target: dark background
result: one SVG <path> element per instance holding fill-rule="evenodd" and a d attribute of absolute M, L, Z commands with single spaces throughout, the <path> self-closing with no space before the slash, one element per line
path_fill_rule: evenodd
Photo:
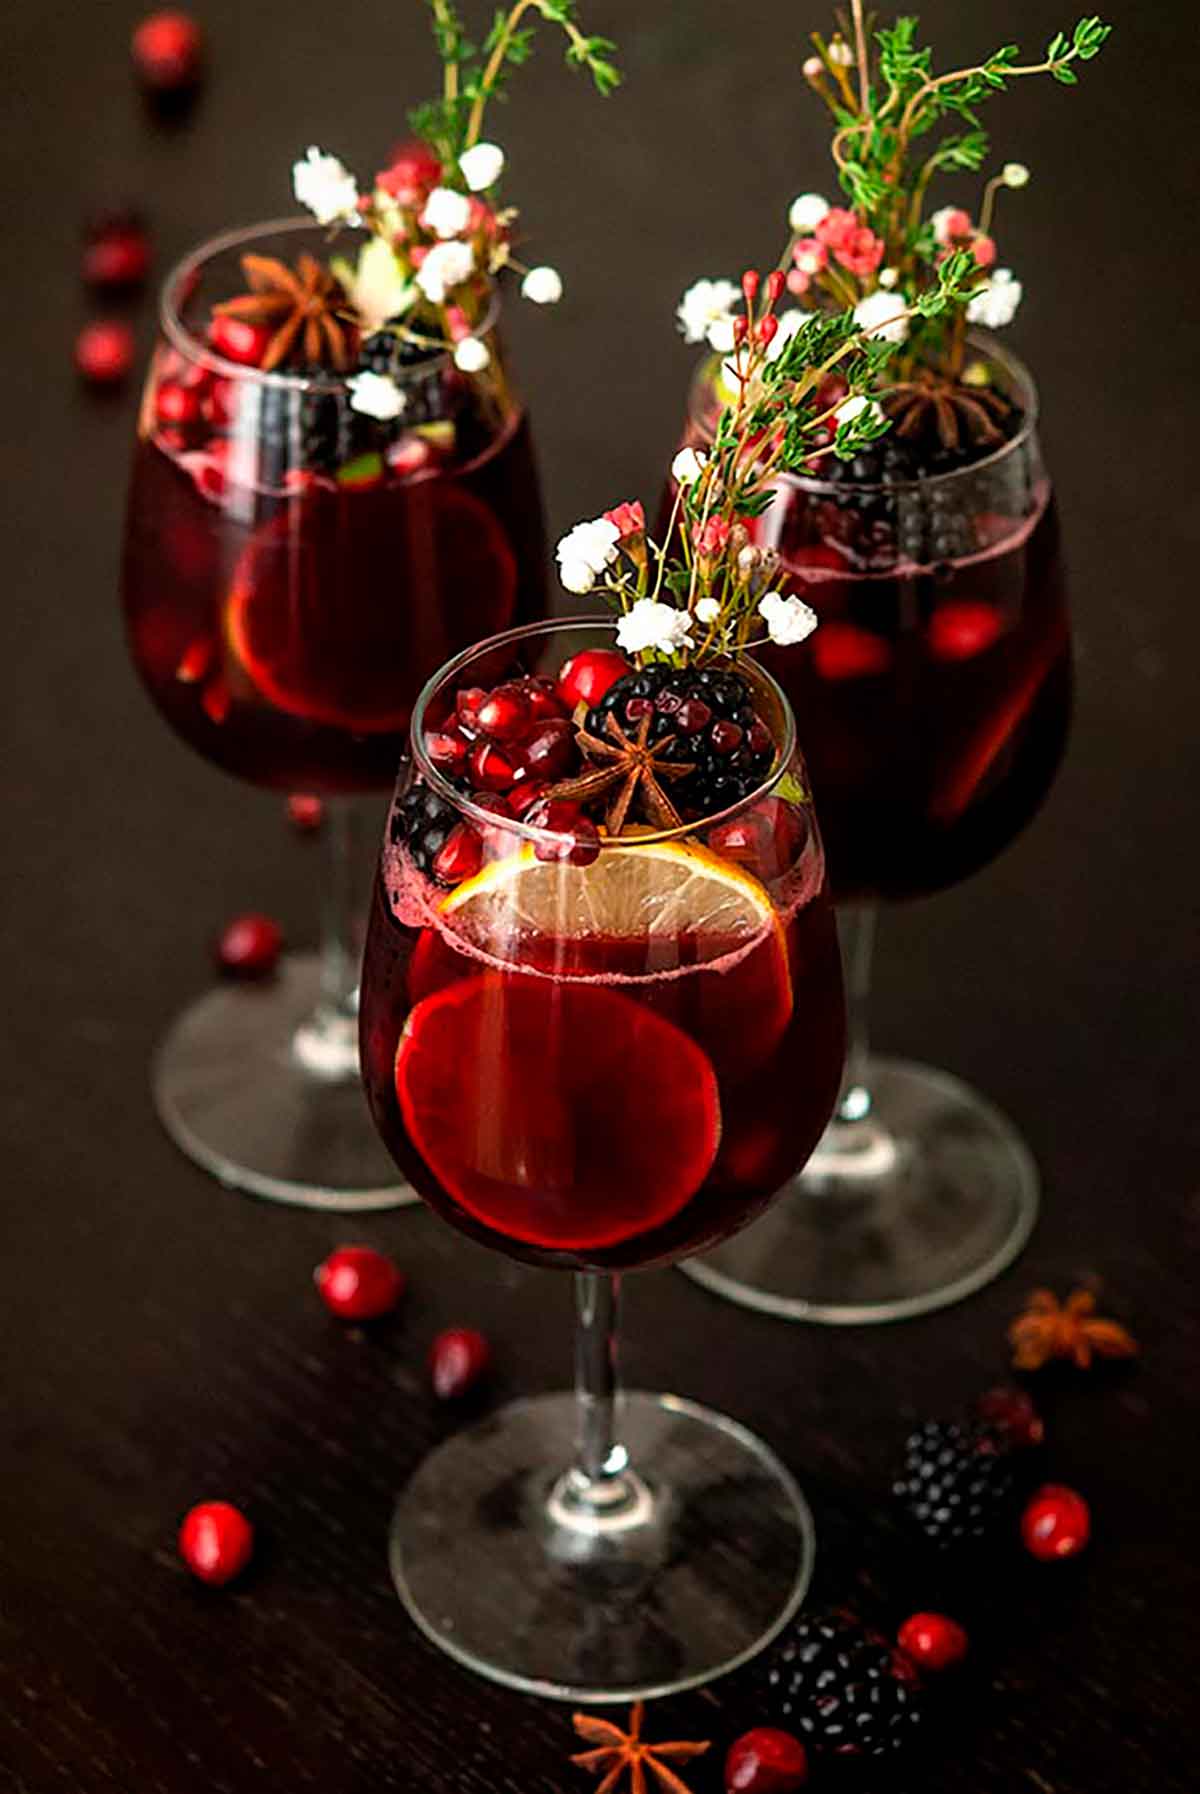
<path fill-rule="evenodd" d="M 224 779 L 169 737 L 137 688 L 124 654 L 115 595 L 119 524 L 135 397 L 102 404 L 76 390 L 69 346 L 88 309 L 76 279 L 79 218 L 87 200 L 134 197 L 154 218 L 159 268 L 216 228 L 289 210 L 289 162 L 310 141 L 370 172 L 434 78 L 421 7 L 377 0 L 207 0 L 213 77 L 187 130 L 155 131 L 132 92 L 125 47 L 137 6 L 10 0 L 4 15 L 4 593 L 3 1139 L 3 1469 L 0 1484 L 0 1786 L 25 1794 L 241 1794 L 242 1790 L 544 1794 L 578 1788 L 566 1713 L 470 1679 L 415 1635 L 393 1594 L 382 1548 L 392 1493 L 448 1425 L 424 1391 L 423 1351 L 436 1326 L 470 1321 L 496 1341 L 496 1397 L 560 1385 L 567 1371 L 567 1284 L 476 1251 L 422 1211 L 350 1225 L 225 1194 L 172 1150 L 148 1107 L 147 1057 L 166 1023 L 209 977 L 209 937 L 230 911 L 261 906 L 310 937 L 319 856 L 285 831 L 278 801 Z M 1096 1271 L 1144 1341 L 1144 1363 L 1128 1374 L 1051 1382 L 1053 1470 L 1093 1500 L 1097 1533 L 1085 1564 L 1017 1575 L 962 1702 L 912 1782 L 932 1794 L 1182 1794 L 1197 1787 L 1197 1376 L 1196 847 L 1197 553 L 1194 160 L 1197 33 L 1189 8 L 1123 4 L 1110 45 L 1074 91 L 1029 82 L 989 109 L 998 155 L 1028 161 L 1034 184 L 1000 200 L 1002 255 L 1027 285 L 1011 341 L 1037 370 L 1071 558 L 1081 693 L 1071 755 L 1044 813 L 1002 861 L 951 894 L 887 919 L 879 972 L 877 1038 L 960 1071 L 1020 1120 L 1045 1175 L 1045 1216 L 1022 1264 L 963 1307 L 890 1329 L 840 1332 L 787 1326 L 722 1305 L 671 1272 L 630 1283 L 627 1373 L 720 1406 L 761 1431 L 802 1475 L 821 1529 L 816 1594 L 895 1622 L 923 1586 L 905 1574 L 885 1496 L 890 1464 L 913 1415 L 950 1412 L 1004 1369 L 1003 1326 L 1030 1286 Z M 563 268 L 569 300 L 553 314 L 513 307 L 510 338 L 538 431 L 552 534 L 622 496 L 653 497 L 680 418 L 690 354 L 673 337 L 671 308 L 685 284 L 773 256 L 792 194 L 831 185 L 822 112 L 798 78 L 804 28 L 826 23 L 815 3 L 587 0 L 584 22 L 621 39 L 628 84 L 602 106 L 545 45 L 488 131 L 503 141 L 534 254 Z M 311 1266 L 347 1235 L 391 1249 L 412 1276 L 403 1318 L 365 1341 L 328 1320 L 308 1285 Z M 256 1569 L 238 1591 L 215 1595 L 191 1583 L 172 1552 L 180 1512 L 217 1494 L 245 1505 L 263 1540 Z M 943 66 L 1011 38 L 1037 51 L 1067 18 L 1051 0 L 921 8 Z M 730 1737 L 744 1719 L 720 1686 L 655 1713 L 658 1735 Z M 721 1781 L 712 1758 L 694 1776 L 700 1794 Z"/>

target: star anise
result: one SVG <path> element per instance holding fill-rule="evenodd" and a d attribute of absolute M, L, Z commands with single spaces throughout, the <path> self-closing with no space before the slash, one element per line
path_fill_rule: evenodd
<path fill-rule="evenodd" d="M 615 792 L 606 815 L 606 826 L 611 836 L 620 834 L 636 796 L 648 820 L 664 829 L 680 827 L 682 819 L 663 787 L 663 783 L 683 778 L 695 771 L 695 764 L 670 761 L 665 756 L 678 737 L 670 735 L 649 746 L 651 713 L 643 714 L 632 737 L 626 735 L 612 712 L 606 722 L 607 740 L 580 729 L 576 741 L 587 758 L 601 762 L 578 776 L 553 785 L 545 796 L 585 803 L 610 791 Z"/>
<path fill-rule="evenodd" d="M 574 1764 L 603 1777 L 593 1794 L 614 1794 L 624 1772 L 628 1772 L 628 1794 L 648 1794 L 646 1771 L 650 1771 L 659 1786 L 673 1794 L 689 1794 L 686 1783 L 667 1766 L 668 1761 L 686 1761 L 704 1754 L 710 1747 L 709 1741 L 648 1743 L 640 1738 L 645 1705 L 639 1701 L 632 1709 L 628 1732 L 623 1732 L 614 1723 L 584 1714 L 572 1715 L 576 1733 L 595 1747 L 570 1759 Z"/>
<path fill-rule="evenodd" d="M 1123 1325 L 1095 1314 L 1097 1303 L 1095 1292 L 1083 1288 L 1074 1290 L 1062 1304 L 1049 1289 L 1034 1291 L 1025 1309 L 1007 1330 L 1015 1368 L 1036 1371 L 1055 1358 L 1071 1359 L 1078 1368 L 1087 1369 L 1095 1357 L 1122 1359 L 1137 1355 L 1138 1343 Z"/>
<path fill-rule="evenodd" d="M 892 387 L 881 401 L 883 410 L 892 421 L 898 437 L 910 442 L 937 442 L 950 451 L 966 446 L 997 448 L 1007 439 L 1001 425 L 1012 416 L 1013 406 L 1003 395 L 986 386 L 972 386 L 929 369 L 917 369 L 911 378 Z"/>
<path fill-rule="evenodd" d="M 240 259 L 250 292 L 215 306 L 216 312 L 253 324 L 269 326 L 273 333 L 261 365 L 265 372 L 278 367 L 298 348 L 307 364 L 327 364 L 339 372 L 348 368 L 352 361 L 350 328 L 337 311 L 347 307 L 346 297 L 337 279 L 306 251 L 298 257 L 294 271 L 277 258 L 248 253 Z"/>

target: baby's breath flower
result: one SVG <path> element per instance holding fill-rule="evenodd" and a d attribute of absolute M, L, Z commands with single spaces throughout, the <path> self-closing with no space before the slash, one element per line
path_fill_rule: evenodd
<path fill-rule="evenodd" d="M 666 654 L 672 654 L 682 647 L 690 648 L 694 646 L 690 631 L 691 618 L 688 612 L 678 609 L 674 605 L 645 598 L 638 600 L 629 611 L 619 618 L 616 631 L 618 646 L 628 653 L 638 653 L 651 649 Z"/>
<path fill-rule="evenodd" d="M 885 267 L 880 270 L 877 276 L 878 286 L 887 290 L 893 290 L 897 285 L 900 277 L 899 270 L 893 267 Z"/>
<path fill-rule="evenodd" d="M 1002 168 L 1001 177 L 1005 186 L 1011 189 L 1019 189 L 1027 185 L 1031 177 L 1029 168 L 1024 164 L 1017 162 L 1008 162 Z"/>
<path fill-rule="evenodd" d="M 435 244 L 427 253 L 416 274 L 416 282 L 426 297 L 435 304 L 443 304 L 449 291 L 463 282 L 471 275 L 475 265 L 474 252 L 469 244 L 457 239 Z"/>
<path fill-rule="evenodd" d="M 861 300 L 854 309 L 854 319 L 865 332 L 876 338 L 893 343 L 903 342 L 908 334 L 908 320 L 904 315 L 907 309 L 904 299 L 899 293 L 877 290 Z"/>
<path fill-rule="evenodd" d="M 541 305 L 556 304 L 563 296 L 563 282 L 557 270 L 547 264 L 531 268 L 525 275 L 521 287 L 522 295 L 533 303 Z"/>
<path fill-rule="evenodd" d="M 789 226 L 795 235 L 807 235 L 814 231 L 817 226 L 830 210 L 829 203 L 819 194 L 810 192 L 800 195 L 793 201 L 789 211 Z"/>
<path fill-rule="evenodd" d="M 469 373 L 481 372 L 490 364 L 491 356 L 487 346 L 477 337 L 468 335 L 460 340 L 455 347 L 453 359 L 457 368 L 461 371 Z"/>
<path fill-rule="evenodd" d="M 293 190 L 297 201 L 311 211 L 321 224 L 345 223 L 355 225 L 362 223 L 358 208 L 358 190 L 353 176 L 336 156 L 323 152 L 316 146 L 309 146 L 305 156 L 293 164 Z"/>
<path fill-rule="evenodd" d="M 769 593 L 759 602 L 758 611 L 765 621 L 771 641 L 783 646 L 794 645 L 806 639 L 818 627 L 818 619 L 814 610 L 797 597 L 784 597 L 778 593 Z"/>
<path fill-rule="evenodd" d="M 699 622 L 707 625 L 714 622 L 720 617 L 721 607 L 719 601 L 711 597 L 699 599 L 694 608 L 694 613 Z"/>
<path fill-rule="evenodd" d="M 688 343 L 698 343 L 706 340 L 711 326 L 730 316 L 741 297 L 741 289 L 731 281 L 702 279 L 694 283 L 684 294 L 677 308 L 676 315 L 681 333 Z"/>
<path fill-rule="evenodd" d="M 605 517 L 579 523 L 559 540 L 556 549 L 561 581 L 566 589 L 578 595 L 591 590 L 598 576 L 618 558 L 619 528 Z"/>
<path fill-rule="evenodd" d="M 348 381 L 351 409 L 359 413 L 381 421 L 390 421 L 400 415 L 406 404 L 406 396 L 393 380 L 387 376 L 364 370 Z"/>
<path fill-rule="evenodd" d="M 441 239 L 450 239 L 459 237 L 468 229 L 471 213 L 471 203 L 466 195 L 445 187 L 437 187 L 430 193 L 421 216 L 421 223 Z"/>
<path fill-rule="evenodd" d="M 996 270 L 986 284 L 968 303 L 966 315 L 969 322 L 980 324 L 989 329 L 1003 328 L 1010 324 L 1019 306 L 1022 295 L 1022 286 L 1009 269 L 1002 268 Z"/>
<path fill-rule="evenodd" d="M 700 477 L 707 458 L 703 453 L 688 447 L 681 450 L 675 457 L 671 465 L 671 474 L 679 486 L 688 486 Z"/>
<path fill-rule="evenodd" d="M 471 192 L 481 192 L 491 187 L 499 180 L 505 165 L 504 153 L 496 144 L 480 141 L 464 152 L 459 159 L 459 168 Z"/>

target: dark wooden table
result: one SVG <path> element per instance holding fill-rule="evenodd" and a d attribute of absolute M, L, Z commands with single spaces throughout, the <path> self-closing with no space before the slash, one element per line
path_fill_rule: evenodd
<path fill-rule="evenodd" d="M 225 780 L 170 739 L 134 683 L 117 622 L 116 547 L 135 394 L 97 404 L 75 390 L 68 349 L 86 307 L 76 284 L 76 230 L 85 199 L 133 196 L 154 216 L 160 264 L 218 226 L 287 210 L 290 158 L 314 140 L 371 169 L 431 76 L 416 5 L 208 0 L 214 77 L 188 129 L 152 130 L 131 93 L 124 46 L 138 7 L 11 0 L 5 13 L 4 408 L 4 939 L 3 1472 L 0 1482 L 0 1786 L 17 1794 L 244 1794 L 244 1790 L 541 1794 L 578 1788 L 566 1713 L 469 1678 L 418 1638 L 392 1593 L 382 1546 L 393 1492 L 450 1424 L 424 1392 L 424 1346 L 436 1326 L 468 1320 L 496 1340 L 495 1397 L 557 1386 L 567 1373 L 567 1285 L 475 1251 L 422 1211 L 352 1225 L 228 1195 L 174 1153 L 149 1110 L 146 1061 L 165 1024 L 209 976 L 208 940 L 223 915 L 249 905 L 279 913 L 297 941 L 313 929 L 313 851 L 285 832 L 277 800 Z M 1019 1575 L 990 1626 L 970 1694 L 912 1782 L 928 1794 L 1187 1794 L 1197 1786 L 1197 1244 L 1200 1147 L 1196 1098 L 1197 746 L 1196 255 L 1191 184 L 1196 32 L 1182 6 L 1125 7 L 1114 42 L 1075 93 L 1030 85 L 993 108 L 1000 151 L 1029 161 L 1036 183 L 1002 203 L 1005 250 L 1029 290 L 1013 341 L 1038 370 L 1072 560 L 1081 692 L 1071 753 L 1047 808 L 1011 853 L 964 887 L 888 920 L 880 966 L 877 1035 L 968 1076 L 1021 1121 L 1045 1175 L 1045 1215 L 1023 1263 L 980 1297 L 922 1322 L 864 1332 L 793 1328 L 725 1306 L 670 1272 L 630 1282 L 627 1369 L 636 1382 L 682 1389 L 761 1429 L 803 1477 L 821 1528 L 817 1598 L 862 1601 L 891 1620 L 912 1595 L 885 1496 L 890 1464 L 913 1415 L 952 1411 L 1004 1368 L 1004 1324 L 1030 1285 L 1099 1272 L 1145 1343 L 1132 1374 L 1052 1385 L 1054 1471 L 1087 1491 L 1097 1515 L 1094 1548 L 1078 1572 Z M 497 126 L 539 255 L 562 265 L 571 297 L 558 313 L 514 316 L 511 335 L 538 425 L 552 530 L 627 494 L 653 495 L 678 422 L 690 357 L 673 339 L 671 309 L 685 283 L 768 255 L 793 192 L 828 182 L 818 115 L 793 72 L 815 6 L 586 0 L 585 14 L 623 41 L 628 86 L 604 109 L 542 52 Z M 310 1267 L 347 1232 L 393 1251 L 412 1276 L 404 1317 L 366 1340 L 338 1329 L 313 1298 Z M 242 1502 L 261 1531 L 257 1567 L 236 1593 L 192 1584 L 172 1551 L 180 1512 L 212 1494 Z M 1011 37 L 1038 46 L 1063 21 L 1048 0 L 923 7 L 947 55 Z M 718 1687 L 654 1715 L 667 1733 L 727 1740 L 742 1722 L 734 1691 Z M 695 1787 L 719 1788 L 715 1751 Z"/>

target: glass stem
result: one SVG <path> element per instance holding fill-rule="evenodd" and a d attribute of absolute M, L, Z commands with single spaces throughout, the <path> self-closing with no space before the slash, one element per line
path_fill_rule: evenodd
<path fill-rule="evenodd" d="M 842 954 L 847 1008 L 847 1049 L 845 1071 L 836 1111 L 836 1119 L 843 1124 L 861 1123 L 871 1112 L 872 1100 L 867 1078 L 869 1044 L 868 1015 L 873 951 L 878 911 L 874 904 L 841 906 L 836 914 Z"/>
<path fill-rule="evenodd" d="M 345 799 L 326 800 L 324 829 L 326 862 L 323 883 L 319 955 L 320 1007 L 333 1019 L 353 1021 L 357 1015 L 362 946 L 361 931 L 361 895 L 356 883 L 358 820 L 351 802 Z"/>
<path fill-rule="evenodd" d="M 599 1486 L 607 1480 L 620 1477 L 627 1467 L 627 1453 L 614 1439 L 614 1412 L 619 1383 L 617 1339 L 619 1279 L 613 1275 L 585 1272 L 574 1275 L 576 1318 L 575 1355 L 575 1384 L 577 1411 L 577 1477 L 596 1487 L 601 1506 L 605 1501 Z"/>

